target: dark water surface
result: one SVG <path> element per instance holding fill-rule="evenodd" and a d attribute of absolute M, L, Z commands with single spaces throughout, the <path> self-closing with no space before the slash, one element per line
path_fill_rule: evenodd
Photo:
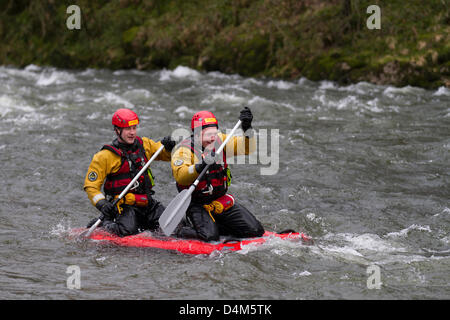
<path fill-rule="evenodd" d="M 31 66 L 24 69 L 0 67 L 0 178 L 2 182 L 0 216 L 0 299 L 450 299 L 450 247 L 449 243 L 450 201 L 450 90 L 442 87 L 434 92 L 412 87 L 398 88 L 360 83 L 344 87 L 328 82 L 262 80 L 214 73 L 202 74 L 183 67 L 155 72 L 94 70 L 69 71 Z M 257 158 L 240 158 L 232 164 L 233 180 L 230 192 L 254 213 L 268 230 L 278 231 L 289 228 L 304 232 L 315 239 L 315 245 L 273 240 L 259 247 L 249 247 L 240 252 L 213 253 L 209 256 L 191 256 L 155 249 L 124 248 L 87 241 L 75 241 L 66 237 L 72 228 L 85 226 L 89 220 L 98 216 L 81 187 L 92 155 L 114 138 L 109 119 L 118 107 L 134 108 L 141 118 L 138 134 L 157 140 L 173 131 L 189 128 L 192 113 L 208 108 L 219 118 L 221 130 L 232 129 L 243 106 L 252 108 L 259 143 Z M 152 165 L 156 180 L 156 198 L 166 205 L 175 197 L 176 191 L 168 162 L 159 162 Z M 80 269 L 80 289 L 68 289 L 69 265 Z"/>

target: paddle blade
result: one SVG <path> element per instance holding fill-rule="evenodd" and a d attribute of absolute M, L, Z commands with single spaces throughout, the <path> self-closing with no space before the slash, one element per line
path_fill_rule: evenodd
<path fill-rule="evenodd" d="M 170 236 L 175 229 L 183 218 L 190 203 L 191 199 L 191 193 L 192 193 L 190 189 L 186 189 L 182 191 L 171 201 L 162 214 L 159 219 L 159 224 L 162 230 L 166 236 Z"/>

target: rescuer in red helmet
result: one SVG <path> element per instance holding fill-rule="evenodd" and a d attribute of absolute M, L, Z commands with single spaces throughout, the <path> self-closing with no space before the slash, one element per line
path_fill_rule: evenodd
<path fill-rule="evenodd" d="M 170 161 L 171 155 L 175 142 L 168 136 L 157 142 L 145 137 L 137 137 L 137 127 L 139 119 L 136 113 L 129 109 L 119 109 L 113 114 L 112 123 L 117 137 L 111 145 L 104 145 L 100 151 L 94 155 L 85 178 L 84 188 L 92 204 L 101 212 L 103 217 L 102 226 L 107 230 L 120 236 L 133 235 L 144 229 L 153 230 L 159 227 L 158 221 L 159 217 L 166 208 L 152 197 L 153 193 L 154 178 L 150 168 L 138 179 L 136 183 L 119 203 L 117 207 L 113 207 L 112 200 L 121 193 L 157 150 L 164 144 L 164 148 L 154 160 Z M 97 219 L 96 218 L 88 224 L 89 228 Z M 104 193 L 100 190 L 103 185 Z"/>
<path fill-rule="evenodd" d="M 256 149 L 256 143 L 251 124 L 253 116 L 250 110 L 247 106 L 240 113 L 241 125 L 245 136 L 236 136 L 231 138 L 221 154 L 216 157 L 212 156 L 226 138 L 225 134 L 218 132 L 218 122 L 212 111 L 198 111 L 192 118 L 191 125 L 192 135 L 181 142 L 173 153 L 171 162 L 172 170 L 179 191 L 189 188 L 210 161 L 215 160 L 198 184 L 192 195 L 191 203 L 186 213 L 186 220 L 174 231 L 179 238 L 198 238 L 205 241 L 218 241 L 220 235 L 229 235 L 241 238 L 260 236 L 264 234 L 264 229 L 259 221 L 243 205 L 236 202 L 233 196 L 227 193 L 231 180 L 231 173 L 226 161 L 227 157 L 251 153 Z"/>

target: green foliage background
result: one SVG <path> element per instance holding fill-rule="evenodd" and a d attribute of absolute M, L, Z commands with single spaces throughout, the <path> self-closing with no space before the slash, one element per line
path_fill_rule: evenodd
<path fill-rule="evenodd" d="M 175 67 L 181 65 L 204 71 L 219 71 L 257 77 L 263 76 L 290 79 L 305 77 L 311 80 L 332 80 L 344 84 L 362 81 L 399 86 L 411 85 L 429 88 L 450 87 L 450 25 L 449 0 L 330 0 L 326 1 L 312 0 L 119 0 L 112 1 L 65 0 L 0 0 L 0 65 L 25 66 L 31 64 L 56 66 L 62 68 L 101 68 L 120 69 L 135 68 L 147 70 Z M 81 30 L 67 30 L 67 6 L 77 4 L 82 9 Z M 381 8 L 381 30 L 369 30 L 366 25 L 368 6 L 374 4 Z"/>

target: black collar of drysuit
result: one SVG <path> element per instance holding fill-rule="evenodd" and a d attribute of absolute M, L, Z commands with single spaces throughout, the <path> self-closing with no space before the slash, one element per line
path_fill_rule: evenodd
<path fill-rule="evenodd" d="M 132 152 L 136 151 L 138 147 L 138 142 L 136 138 L 133 144 L 129 144 L 120 142 L 119 141 L 117 137 L 113 142 L 113 146 L 125 152 L 131 151 Z"/>

